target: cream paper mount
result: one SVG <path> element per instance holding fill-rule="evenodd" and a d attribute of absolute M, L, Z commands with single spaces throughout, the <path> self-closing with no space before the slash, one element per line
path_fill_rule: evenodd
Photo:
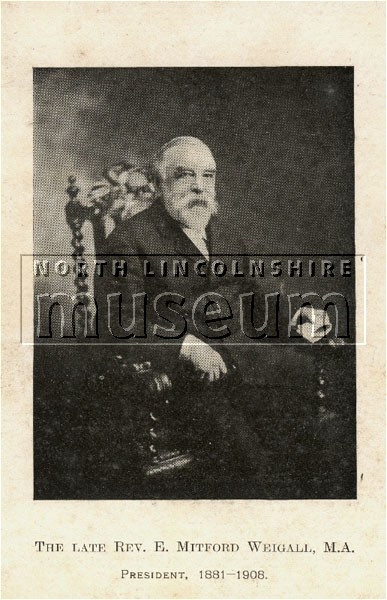
<path fill-rule="evenodd" d="M 375 2 L 6 2 L 2 4 L 3 192 L 3 314 L 3 594 L 5 598 L 380 598 L 385 596 L 385 500 L 384 319 L 384 208 L 385 3 Z M 114 352 L 112 381 L 96 360 L 84 363 L 91 346 L 35 343 L 36 294 L 75 291 L 72 277 L 34 275 L 34 260 L 72 260 L 72 232 L 65 211 L 69 175 L 75 175 L 82 206 L 104 211 L 119 209 L 123 194 L 151 194 L 156 190 L 146 168 L 160 146 L 178 135 L 199 137 L 212 151 L 217 163 L 217 189 L 224 255 L 242 253 L 230 230 L 243 230 L 244 253 L 258 260 L 298 261 L 347 259 L 352 261 L 356 279 L 316 277 L 310 291 L 346 293 L 356 316 L 355 339 L 343 345 L 329 345 L 335 320 L 310 311 L 294 321 L 298 344 L 247 346 L 229 345 L 231 372 L 235 349 L 244 348 L 244 378 L 253 394 L 270 398 L 270 403 L 254 405 L 248 427 L 273 414 L 281 420 L 274 449 L 283 458 L 273 463 L 270 439 L 253 465 L 254 484 L 228 461 L 185 481 L 184 487 L 168 482 L 135 489 L 134 467 L 124 470 L 122 460 L 133 440 L 128 405 L 121 403 L 119 425 L 104 437 L 93 425 L 111 420 L 116 404 L 107 382 L 116 382 L 125 346 L 105 346 L 103 352 Z M 300 290 L 298 275 L 273 281 L 266 275 L 258 280 L 265 293 L 293 294 Z M 275 375 L 249 380 L 250 364 L 259 349 L 261 364 L 272 365 Z M 76 243 L 94 257 L 92 220 L 87 220 Z M 320 371 L 324 355 L 335 363 L 333 380 Z M 165 391 L 170 383 L 159 370 L 150 384 Z M 292 441 L 285 423 L 308 425 Z M 146 361 L 137 361 L 137 377 L 149 377 Z M 115 192 L 103 205 L 100 181 Z M 180 453 L 178 459 L 191 469 L 190 454 Z M 277 479 L 257 469 L 269 464 Z M 287 394 L 273 392 L 274 385 L 287 387 Z M 176 466 L 173 452 L 163 464 Z M 104 221 L 112 231 L 115 214 Z M 332 382 L 330 393 L 320 388 Z"/>

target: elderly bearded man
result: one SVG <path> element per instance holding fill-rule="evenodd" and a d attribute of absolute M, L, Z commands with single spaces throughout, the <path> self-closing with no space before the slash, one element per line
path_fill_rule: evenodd
<path fill-rule="evenodd" d="M 216 164 L 210 149 L 199 139 L 191 137 L 177 137 L 164 145 L 154 159 L 155 182 L 158 196 L 152 206 L 116 228 L 107 241 L 108 257 L 125 262 L 128 269 L 124 276 L 111 277 L 106 288 L 106 294 L 121 294 L 124 301 L 120 309 L 120 327 L 110 327 L 110 332 L 119 337 L 133 321 L 133 294 L 146 295 L 148 305 L 152 306 L 159 295 L 167 293 L 177 294 L 184 299 L 181 303 L 173 300 L 175 306 L 162 315 L 156 313 L 154 318 L 148 316 L 147 322 L 150 338 L 128 336 L 128 351 L 136 361 L 149 361 L 153 368 L 169 374 L 174 392 L 172 414 L 177 415 L 175 427 L 190 429 L 194 433 L 193 446 L 203 460 L 199 470 L 205 482 L 202 486 L 192 485 L 192 497 L 216 497 L 216 473 L 223 479 L 223 487 L 228 476 L 238 488 L 246 477 L 260 480 L 258 465 L 262 463 L 256 424 L 250 425 L 244 411 L 243 391 L 236 388 L 235 368 L 224 344 L 211 345 L 211 341 L 199 335 L 192 322 L 192 307 L 198 298 L 209 292 L 225 292 L 223 278 L 191 276 L 192 269 L 188 269 L 188 277 L 168 277 L 146 276 L 143 264 L 165 256 L 166 262 L 171 257 L 185 259 L 190 267 L 200 259 L 207 260 L 224 249 L 224 233 L 218 231 L 212 220 L 217 211 L 215 188 Z M 171 329 L 165 328 L 166 336 L 153 335 L 156 322 L 159 331 L 163 321 L 170 324 L 173 313 L 180 324 L 182 316 L 187 324 L 182 335 L 170 336 Z M 236 497 L 237 493 L 229 487 L 227 491 L 219 492 L 221 497 Z M 240 286 L 240 280 L 234 278 L 233 286 Z M 132 398 L 131 402 L 141 402 L 141 398 Z M 206 480 L 204 464 L 208 467 Z"/>

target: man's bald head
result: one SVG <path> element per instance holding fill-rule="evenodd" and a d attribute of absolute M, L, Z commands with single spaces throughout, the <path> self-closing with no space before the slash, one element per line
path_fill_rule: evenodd
<path fill-rule="evenodd" d="M 198 138 L 190 136 L 180 136 L 172 139 L 161 147 L 154 158 L 154 169 L 161 178 L 165 178 L 166 174 L 166 166 L 175 165 L 185 160 L 194 160 L 200 164 L 206 164 L 214 169 L 216 168 L 215 160 L 211 151 L 207 145 Z"/>
<path fill-rule="evenodd" d="M 184 226 L 197 229 L 204 229 L 208 223 L 210 216 L 218 211 L 215 199 L 215 180 L 216 164 L 212 153 L 206 144 L 197 138 L 188 136 L 181 136 L 173 139 L 163 146 L 157 154 L 154 161 L 154 167 L 158 177 L 159 188 L 166 208 L 173 218 L 180 222 Z"/>

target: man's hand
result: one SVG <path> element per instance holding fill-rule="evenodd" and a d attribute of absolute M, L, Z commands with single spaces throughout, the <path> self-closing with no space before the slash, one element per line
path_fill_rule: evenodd
<path fill-rule="evenodd" d="M 185 337 L 181 347 L 180 358 L 190 361 L 194 368 L 200 372 L 201 379 L 207 378 L 210 382 L 218 380 L 222 374 L 227 374 L 227 368 L 220 354 L 204 342 L 189 333 Z"/>

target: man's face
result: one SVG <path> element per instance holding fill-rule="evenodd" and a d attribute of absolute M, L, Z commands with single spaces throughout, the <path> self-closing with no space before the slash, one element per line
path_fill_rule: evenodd
<path fill-rule="evenodd" d="M 215 196 L 215 173 L 216 165 L 212 154 L 207 146 L 198 143 L 175 146 L 165 152 L 161 167 L 162 180 L 161 187 L 165 207 L 171 216 L 185 226 L 196 229 L 204 229 L 207 225 L 211 215 L 216 213 L 217 207 Z"/>

